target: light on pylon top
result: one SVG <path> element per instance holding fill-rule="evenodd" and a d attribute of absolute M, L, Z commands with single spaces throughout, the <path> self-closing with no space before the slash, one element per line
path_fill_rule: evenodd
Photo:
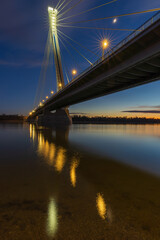
<path fill-rule="evenodd" d="M 53 11 L 53 8 L 52 7 L 48 7 L 48 11 Z"/>

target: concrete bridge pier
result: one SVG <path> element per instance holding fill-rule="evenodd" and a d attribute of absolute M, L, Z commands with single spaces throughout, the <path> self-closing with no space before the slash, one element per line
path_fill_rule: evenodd
<path fill-rule="evenodd" d="M 44 110 L 42 115 L 39 115 L 37 121 L 38 125 L 49 126 L 54 126 L 58 127 L 63 126 L 67 126 L 72 124 L 72 119 L 69 114 L 69 110 L 67 108 L 63 108 L 61 109 L 57 109 L 56 112 L 53 113 L 45 109 Z"/>
<path fill-rule="evenodd" d="M 37 119 L 37 117 L 35 117 L 29 116 L 27 120 L 27 122 L 31 123 L 32 124 L 36 123 Z"/>

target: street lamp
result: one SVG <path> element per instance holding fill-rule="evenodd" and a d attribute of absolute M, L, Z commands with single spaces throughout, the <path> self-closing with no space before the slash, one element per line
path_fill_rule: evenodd
<path fill-rule="evenodd" d="M 61 89 L 62 85 L 60 82 L 58 85 Z"/>
<path fill-rule="evenodd" d="M 108 49 L 109 44 L 109 40 L 108 39 L 104 39 L 102 42 L 102 60 L 104 60 L 104 52 L 107 47 Z"/>
<path fill-rule="evenodd" d="M 43 105 L 43 103 L 41 101 L 39 105 L 41 108 Z"/>
<path fill-rule="evenodd" d="M 51 91 L 51 94 L 54 94 L 54 91 Z"/>
<path fill-rule="evenodd" d="M 46 99 L 48 99 L 48 96 L 46 96 Z"/>
<path fill-rule="evenodd" d="M 75 69 L 73 69 L 72 72 L 72 80 L 77 73 L 77 70 Z"/>

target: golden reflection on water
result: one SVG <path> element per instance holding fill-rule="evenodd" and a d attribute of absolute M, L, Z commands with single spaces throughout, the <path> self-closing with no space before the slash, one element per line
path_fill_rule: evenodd
<path fill-rule="evenodd" d="M 30 137 L 32 140 L 32 124 L 30 124 Z"/>
<path fill-rule="evenodd" d="M 65 160 L 66 162 L 65 157 L 65 149 L 61 148 L 60 148 L 57 154 L 56 162 L 55 163 L 55 167 L 56 171 L 60 173 L 62 171 L 65 164 Z"/>
<path fill-rule="evenodd" d="M 76 185 L 76 178 L 77 180 L 76 175 L 76 168 L 78 167 L 79 163 L 79 161 L 78 160 L 74 158 L 71 164 L 70 173 L 70 178 L 72 186 L 75 187 Z"/>
<path fill-rule="evenodd" d="M 51 198 L 49 202 L 48 209 L 47 227 L 47 233 L 50 237 L 54 237 L 57 231 L 58 227 L 58 221 L 57 208 L 56 203 L 54 199 L 55 198 Z"/>
<path fill-rule="evenodd" d="M 66 161 L 66 149 L 59 145 L 58 147 L 53 141 L 49 142 L 46 138 L 44 134 L 40 131 L 41 132 L 37 132 L 38 138 L 37 136 L 38 142 L 38 147 L 37 151 L 39 155 L 43 156 L 48 165 L 54 167 L 57 172 L 61 173 L 65 165 Z M 48 210 L 47 231 L 48 235 L 52 237 L 54 236 L 57 230 L 58 225 L 57 220 L 57 212 L 55 200 L 51 197 L 49 204 Z M 112 220 L 112 216 L 110 208 L 106 208 L 106 204 L 103 195 L 100 193 L 98 193 L 96 199 L 96 207 L 99 215 L 103 220 L 107 219 L 111 221 Z M 77 172 L 76 172 L 79 165 L 79 160 L 75 157 L 71 157 L 72 161 L 71 160 L 70 171 L 70 178 L 71 184 L 75 189 L 77 182 Z M 30 125 L 30 136 L 33 140 L 34 139 L 36 135 L 36 128 Z"/>
<path fill-rule="evenodd" d="M 51 166 L 53 166 L 54 159 L 56 150 L 55 145 L 52 143 L 50 143 L 46 140 L 44 138 L 41 132 L 40 134 L 39 132 L 38 137 L 38 154 L 43 156 L 46 160 L 47 158 L 47 163 Z"/>
<path fill-rule="evenodd" d="M 63 169 L 66 161 L 65 156 L 66 150 L 62 147 L 56 147 L 56 146 L 53 142 L 51 143 L 46 139 L 44 137 L 41 132 L 39 133 L 38 134 L 38 151 L 37 151 L 39 155 L 43 156 L 47 162 L 50 166 L 54 166 L 57 172 L 61 172 Z"/>
<path fill-rule="evenodd" d="M 99 216 L 104 220 L 106 219 L 106 210 L 107 212 L 106 208 L 106 204 L 102 195 L 103 194 L 98 193 L 97 196 L 96 200 L 96 204 Z"/>
<path fill-rule="evenodd" d="M 48 160 L 50 161 L 48 161 L 50 166 L 53 166 L 55 156 L 56 152 L 56 148 L 54 144 L 52 142 L 50 145 L 50 150 Z"/>
<path fill-rule="evenodd" d="M 45 141 L 44 148 L 44 157 L 47 158 L 48 158 L 50 147 L 50 145 L 48 141 Z"/>
<path fill-rule="evenodd" d="M 32 124 L 30 124 L 30 137 L 34 142 L 35 138 L 35 126 Z"/>

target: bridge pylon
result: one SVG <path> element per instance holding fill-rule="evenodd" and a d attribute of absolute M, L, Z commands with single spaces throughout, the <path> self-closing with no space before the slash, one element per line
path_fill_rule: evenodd
<path fill-rule="evenodd" d="M 58 35 L 57 30 L 57 20 L 58 10 L 50 7 L 48 7 L 49 18 L 49 22 L 50 28 L 49 30 L 51 42 L 53 46 L 54 57 L 55 65 L 56 74 L 57 86 L 57 91 L 61 90 L 64 86 L 64 80 L 62 66 L 60 50 L 59 43 Z"/>

